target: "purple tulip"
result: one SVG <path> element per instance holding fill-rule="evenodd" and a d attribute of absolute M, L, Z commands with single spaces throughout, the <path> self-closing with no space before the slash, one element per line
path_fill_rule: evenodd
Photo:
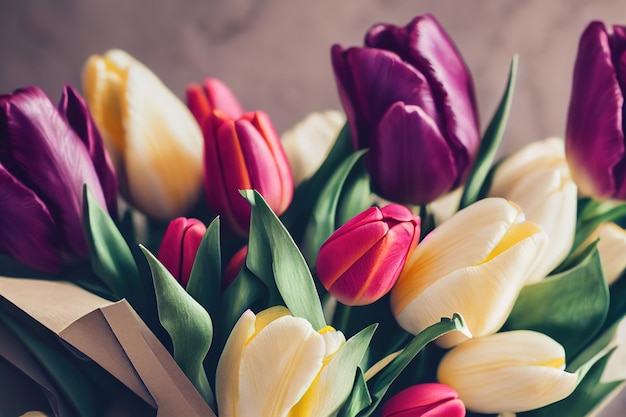
<path fill-rule="evenodd" d="M 332 61 L 341 101 L 348 117 L 354 143 L 357 149 L 369 148 L 368 163 L 373 189 L 384 198 L 404 204 L 426 204 L 459 185 L 467 176 L 475 157 L 480 140 L 476 102 L 472 78 L 461 56 L 451 40 L 432 15 L 417 16 L 405 27 L 382 24 L 376 25 L 367 32 L 364 47 L 343 48 L 337 45 L 332 48 Z"/>
<path fill-rule="evenodd" d="M 82 226 L 83 196 L 83 185 L 87 185 L 97 201 L 103 206 L 115 211 L 116 180 L 99 136 L 82 100 L 76 91 L 66 85 L 58 109 L 39 88 L 31 87 L 17 90 L 12 94 L 0 96 L 0 213 L 0 251 L 7 253 L 29 266 L 47 272 L 56 272 L 64 265 L 89 256 Z"/>
<path fill-rule="evenodd" d="M 626 88 L 626 26 L 613 26 L 612 31 L 608 30 L 602 22 L 594 21 L 589 24 L 581 37 L 574 69 L 572 89 L 567 122 L 566 139 L 566 153 L 572 176 L 582 193 L 599 198 L 626 199 L 626 147 L 624 137 L 624 92 Z"/>

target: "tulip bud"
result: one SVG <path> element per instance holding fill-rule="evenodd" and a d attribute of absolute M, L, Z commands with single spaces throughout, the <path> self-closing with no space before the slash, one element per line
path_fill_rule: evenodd
<path fill-rule="evenodd" d="M 382 197 L 394 202 L 410 204 L 426 204 L 460 185 L 466 178 L 476 156 L 480 138 L 476 102 L 472 78 L 460 54 L 447 34 L 432 15 L 417 16 L 405 28 L 383 23 L 376 25 L 367 32 L 363 48 L 355 47 L 344 49 L 337 45 L 332 48 L 332 62 L 340 97 L 350 125 L 355 148 L 360 149 L 369 148 L 367 163 L 374 191 Z"/>
<path fill-rule="evenodd" d="M 232 119 L 239 119 L 244 113 L 243 108 L 236 97 L 232 92 L 224 83 L 217 79 L 213 78 L 206 78 L 202 85 L 194 84 L 189 85 L 186 91 L 187 104 L 190 110 L 198 122 L 200 126 L 203 126 L 207 117 L 209 117 L 214 110 L 218 110 Z"/>
<path fill-rule="evenodd" d="M 202 174 L 202 134 L 190 111 L 148 68 L 121 50 L 111 50 L 102 56 L 93 55 L 87 62 L 83 74 L 83 81 L 86 100 L 104 140 L 118 174 L 121 193 L 131 204 L 150 217 L 161 219 L 170 219 L 185 213 L 196 201 L 201 190 Z"/>
<path fill-rule="evenodd" d="M 66 85 L 61 101 L 61 113 L 40 89 L 33 87 L 17 90 L 13 94 L 0 96 L 0 156 L 0 230 L 0 251 L 9 254 L 28 266 L 47 272 L 58 272 L 62 266 L 89 257 L 82 225 L 83 209 L 83 189 L 86 184 L 96 200 L 103 208 L 109 206 L 112 210 L 116 210 L 113 202 L 116 197 L 114 174 L 106 163 L 106 155 L 96 130 L 83 129 L 79 126 L 93 126 L 77 92 Z M 101 184 L 108 184 L 104 192 Z"/>
<path fill-rule="evenodd" d="M 379 299 L 389 292 L 398 278 L 406 260 L 417 244 L 420 232 L 420 219 L 404 206 L 390 204 L 382 208 L 371 207 L 351 219 L 332 234 L 320 248 L 316 264 L 316 269 L 320 280 L 329 293 L 346 305 L 363 305 L 370 304 Z"/>
<path fill-rule="evenodd" d="M 572 88 L 567 121 L 566 138 L 566 149 L 568 162 L 574 178 L 582 194 L 600 198 L 626 199 L 626 172 L 623 168 L 626 157 L 623 110 L 624 104 L 624 88 L 626 88 L 626 61 L 623 57 L 626 50 L 626 26 L 615 26 L 608 30 L 602 22 L 594 21 L 587 26 L 581 37 L 574 69 Z"/>
<path fill-rule="evenodd" d="M 437 416 L 454 417 L 463 417 L 466 415 L 464 403 L 458 399 L 458 394 L 450 387 L 444 384 L 436 383 L 424 383 L 407 388 L 395 395 L 386 402 L 381 411 L 382 417 L 399 417 L 403 416 L 420 417 L 433 417 Z"/>
<path fill-rule="evenodd" d="M 505 412 L 521 412 L 536 409 L 564 399 L 572 393 L 577 383 L 577 374 L 565 372 L 565 351 L 561 345 L 544 334 L 526 330 L 499 333 L 466 341 L 448 352 L 440 362 L 438 370 L 438 380 L 456 390 L 468 409 L 479 413 L 494 414 Z"/>
<path fill-rule="evenodd" d="M 345 123 L 345 116 L 340 112 L 329 110 L 330 111 L 312 113 L 281 136 L 281 141 L 290 165 L 295 186 L 311 177 L 318 169 L 327 157 L 342 127 Z"/>
<path fill-rule="evenodd" d="M 626 268 L 626 231 L 615 223 L 608 223 L 600 224 L 581 247 L 585 247 L 594 241 L 598 240 L 597 246 L 604 275 L 608 285 L 612 284 L 619 278 Z"/>
<path fill-rule="evenodd" d="M 236 278 L 240 272 L 244 265 L 247 255 L 248 249 L 248 245 L 246 245 L 235 253 L 227 265 L 223 275 L 224 275 L 222 285 L 224 289 L 228 287 Z"/>
<path fill-rule="evenodd" d="M 425 328 L 440 321 L 441 317 L 449 317 L 456 312 L 462 315 L 469 330 L 475 336 L 482 336 L 494 333 L 504 324 L 535 261 L 547 242 L 547 236 L 536 224 L 525 220 L 522 212 L 518 206 L 501 198 L 485 198 L 461 210 L 426 236 L 408 259 L 402 272 L 391 293 L 391 304 L 393 312 L 400 326 L 412 334 L 417 334 Z M 464 341 L 467 337 L 458 332 L 453 332 L 438 338 L 437 343 L 447 348 Z"/>
<path fill-rule="evenodd" d="M 527 280 L 527 284 L 537 282 L 546 276 L 564 260 L 571 250 L 574 240 L 577 218 L 577 188 L 571 177 L 565 157 L 564 141 L 559 138 L 550 138 L 543 141 L 534 142 L 504 160 L 498 167 L 494 175 L 489 195 L 508 199 L 520 206 L 527 220 L 537 223 L 547 234 L 550 240 Z"/>
<path fill-rule="evenodd" d="M 290 204 L 293 194 L 293 182 L 289 165 L 279 139 L 267 115 L 260 111 L 246 114 L 235 121 L 216 110 L 206 121 L 203 130 L 205 141 L 205 189 L 208 205 L 223 218 L 231 229 L 242 236 L 248 233 L 251 210 L 250 206 L 240 194 L 238 190 L 249 189 L 256 189 L 264 198 L 272 210 L 278 215 L 282 214 Z"/>
<path fill-rule="evenodd" d="M 161 262 L 181 285 L 185 288 L 188 282 L 198 249 L 207 229 L 205 225 L 200 221 L 196 219 L 188 219 L 183 217 L 179 217 L 171 221 L 168 226 L 163 237 L 157 257 Z"/>
<path fill-rule="evenodd" d="M 328 327 L 316 332 L 306 319 L 291 316 L 284 307 L 273 307 L 256 315 L 249 310 L 244 313 L 233 328 L 220 357 L 216 375 L 216 393 L 219 416 L 270 416 L 328 417 L 335 414 L 352 389 L 353 377 L 339 379 L 336 374 L 339 363 L 335 358 L 345 343 L 345 338 L 341 332 Z"/>

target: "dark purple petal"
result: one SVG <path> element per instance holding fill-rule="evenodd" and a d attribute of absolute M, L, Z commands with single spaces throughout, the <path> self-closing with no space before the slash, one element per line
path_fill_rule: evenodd
<path fill-rule="evenodd" d="M 8 148 L 13 166 L 9 167 L 17 178 L 34 191 L 45 204 L 58 225 L 63 231 L 69 245 L 74 252 L 82 256 L 88 255 L 82 227 L 82 203 L 83 185 L 87 184 L 97 201 L 105 208 L 104 196 L 96 173 L 86 148 L 78 137 L 61 116 L 52 103 L 42 91 L 34 87 L 28 87 L 9 95 L 0 97 L 0 108 L 4 112 L 7 138 L 0 138 L 5 142 L 1 145 Z"/>
<path fill-rule="evenodd" d="M 622 118 L 623 96 L 616 77 L 612 59 L 608 35 L 602 22 L 592 22 L 586 29 L 581 38 L 574 69 L 572 92 L 569 106 L 566 135 L 566 149 L 567 157 L 573 176 L 582 192 L 599 197 L 613 197 L 617 189 L 621 188 L 621 184 L 615 184 L 614 171 L 617 165 L 624 157 L 624 137 L 622 129 Z"/>
<path fill-rule="evenodd" d="M 45 272 L 58 272 L 61 268 L 61 258 L 60 253 L 63 247 L 62 236 L 44 203 L 36 196 L 34 192 L 26 187 L 1 165 L 0 166 L 0 224 L 0 251 L 8 253 L 16 259 L 29 266 Z"/>
<path fill-rule="evenodd" d="M 339 97 L 347 117 L 348 122 L 350 126 L 352 139 L 355 149 L 359 149 L 367 147 L 367 143 L 364 136 L 363 140 L 359 137 L 359 132 L 366 128 L 366 124 L 361 115 L 357 113 L 358 105 L 352 102 L 352 98 L 354 94 L 354 83 L 350 69 L 347 64 L 345 54 L 345 50 L 338 45 L 334 45 L 331 50 L 331 59 L 336 82 L 338 89 Z"/>
<path fill-rule="evenodd" d="M 435 122 L 419 106 L 407 106 L 403 103 L 399 102 L 392 105 L 380 122 L 368 154 L 368 162 L 374 191 L 384 198 L 396 202 L 416 205 L 429 203 L 453 188 L 457 178 L 457 174 L 453 154 L 443 137 Z"/>
<path fill-rule="evenodd" d="M 466 176 L 476 155 L 480 139 L 476 99 L 471 75 L 459 52 L 445 31 L 434 17 L 430 15 L 424 15 L 413 20 L 407 27 L 409 33 L 406 60 L 417 68 L 428 80 L 435 101 L 444 121 L 443 134 L 454 153 L 459 179 L 455 186 Z"/>
<path fill-rule="evenodd" d="M 626 56 L 625 58 L 626 50 L 626 26 L 619 26 L 615 25 L 612 32 L 609 36 L 610 47 L 612 54 L 612 58 L 618 81 L 623 92 L 626 88 Z"/>
<path fill-rule="evenodd" d="M 439 116 L 429 87 L 423 75 L 405 63 L 394 53 L 372 48 L 350 48 L 346 54 L 347 62 L 352 71 L 354 79 L 354 93 L 353 100 L 357 102 L 363 117 L 367 125 L 365 132 L 370 135 L 374 132 L 378 123 L 390 106 L 399 101 L 411 105 L 419 106 L 437 125 Z M 370 139 L 366 142 L 371 146 Z M 360 138 L 360 143 L 365 142 Z"/>
<path fill-rule="evenodd" d="M 382 49 L 394 52 L 402 57 L 406 55 L 407 45 L 407 39 L 408 35 L 407 28 L 403 27 L 399 27 L 391 24 L 377 24 L 368 30 L 365 37 L 365 46 L 375 48 Z"/>
<path fill-rule="evenodd" d="M 104 143 L 84 100 L 76 90 L 69 85 L 65 85 L 58 107 L 61 114 L 64 115 L 68 123 L 84 144 L 88 151 L 101 184 L 109 213 L 116 218 L 117 214 L 117 178 L 112 163 L 104 146 Z"/>

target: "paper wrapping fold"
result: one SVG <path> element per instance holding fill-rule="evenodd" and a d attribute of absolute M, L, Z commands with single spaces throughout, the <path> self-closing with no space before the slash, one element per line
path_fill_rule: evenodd
<path fill-rule="evenodd" d="M 213 412 L 177 365 L 171 356 L 125 300 L 111 302 L 67 282 L 0 277 L 0 296 L 33 318 L 109 372 L 150 405 L 157 409 L 157 417 L 176 417 L 181 416 L 216 417 Z M 47 390 L 55 389 L 38 376 L 29 375 Z M 0 354 L 9 354 L 10 343 L 3 343 Z M 21 361 L 27 360 L 28 356 L 24 355 Z M 37 370 L 36 366 L 27 368 Z M 64 415 L 61 409 L 58 415 Z"/>

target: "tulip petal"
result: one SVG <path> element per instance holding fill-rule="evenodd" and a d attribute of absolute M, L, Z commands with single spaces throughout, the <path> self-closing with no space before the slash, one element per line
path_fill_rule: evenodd
<path fill-rule="evenodd" d="M 371 141 L 371 150 L 367 157 L 374 190 L 383 197 L 396 202 L 411 204 L 427 204 L 451 189 L 457 178 L 454 157 L 433 120 L 419 107 L 397 102 L 392 105 L 382 118 Z"/>
<path fill-rule="evenodd" d="M 237 322 L 231 332 L 225 345 L 218 363 L 216 374 L 216 396 L 218 407 L 218 414 L 221 416 L 236 416 L 238 403 L 241 396 L 239 390 L 240 362 L 241 362 L 244 349 L 248 340 L 255 333 L 255 315 L 250 310 L 246 310 Z"/>
<path fill-rule="evenodd" d="M 64 243 L 59 242 L 60 232 L 45 205 L 33 192 L 22 184 L 0 164 L 0 211 L 2 215 L 0 219 L 0 250 L 7 252 L 21 262 L 27 265 L 46 272 L 58 272 L 61 268 L 61 260 L 58 252 Z"/>
<path fill-rule="evenodd" d="M 565 355 L 563 347 L 547 336 L 537 332 L 523 330 L 500 333 L 482 338 L 471 339 L 450 351 L 441 361 L 438 370 L 438 379 L 456 390 L 467 407 L 473 411 L 489 414 L 504 412 L 522 412 L 542 407 L 567 397 L 576 387 L 577 375 L 563 371 Z"/>
<path fill-rule="evenodd" d="M 188 210 L 196 201 L 202 182 L 202 134 L 194 118 L 185 105 L 149 70 L 138 62 L 129 67 L 122 103 L 122 118 L 126 135 L 126 142 L 124 152 L 124 168 L 132 204 L 151 217 L 165 219 L 174 217 Z"/>
<path fill-rule="evenodd" d="M 604 223 L 597 228 L 587 240 L 588 244 L 599 238 L 598 245 L 598 250 L 604 274 L 607 284 L 611 285 L 619 278 L 626 268 L 626 257 L 623 256 L 626 251 L 626 230 L 614 223 Z M 582 246 L 586 246 L 584 243 Z"/>
<path fill-rule="evenodd" d="M 213 110 L 218 110 L 233 119 L 237 119 L 243 115 L 243 108 L 236 97 L 232 92 L 224 83 L 217 79 L 213 78 L 208 78 L 203 82 L 202 86 L 195 84 L 188 86 L 186 93 L 187 105 L 201 127 L 205 122 L 206 117 L 209 117 Z"/>
<path fill-rule="evenodd" d="M 237 417 L 257 417 L 263 415 L 279 417 L 285 417 L 293 406 L 300 400 L 316 377 L 322 366 L 325 348 L 322 336 L 315 332 L 309 322 L 304 319 L 290 316 L 283 316 L 271 322 L 248 343 L 242 356 L 239 371 L 239 396 L 246 401 L 239 401 L 237 413 Z"/>
<path fill-rule="evenodd" d="M 622 183 L 616 183 L 613 172 L 625 155 L 624 135 L 622 129 L 623 118 L 622 111 L 624 102 L 611 57 L 609 38 L 603 23 L 595 21 L 590 24 L 581 37 L 574 72 L 572 90 L 568 114 L 566 136 L 566 150 L 568 162 L 574 179 L 583 193 L 600 197 L 612 197 L 622 187 Z"/>
<path fill-rule="evenodd" d="M 465 408 L 462 402 L 458 398 L 458 394 L 450 387 L 444 384 L 434 383 L 424 383 L 404 389 L 386 402 L 381 411 L 382 417 L 411 417 L 413 416 L 426 417 L 444 416 L 449 417 L 465 417 Z"/>
<path fill-rule="evenodd" d="M 12 164 L 9 169 L 42 199 L 63 231 L 69 246 L 75 253 L 84 256 L 88 254 L 82 226 L 83 196 L 83 188 L 86 183 L 100 205 L 106 206 L 101 186 L 87 150 L 81 141 L 60 115 L 58 111 L 42 91 L 34 87 L 19 90 L 11 95 L 0 97 L 0 107 L 3 111 L 6 125 L 6 145 L 10 148 Z"/>
<path fill-rule="evenodd" d="M 355 149 L 362 149 L 368 147 L 368 141 L 366 137 L 359 137 L 359 132 L 363 132 L 367 128 L 367 124 L 361 115 L 357 113 L 358 105 L 351 101 L 354 96 L 354 83 L 351 72 L 346 59 L 346 51 L 338 45 L 333 45 L 331 49 L 331 60 L 339 95 L 340 100 L 347 117 L 350 128 L 353 144 Z"/>
<path fill-rule="evenodd" d="M 65 116 L 66 120 L 74 131 L 83 142 L 88 151 L 99 179 L 106 201 L 109 213 L 113 216 L 117 216 L 117 178 L 112 163 L 106 150 L 98 129 L 88 110 L 85 102 L 76 90 L 69 85 L 65 85 L 63 91 L 58 107 L 61 114 Z"/>

